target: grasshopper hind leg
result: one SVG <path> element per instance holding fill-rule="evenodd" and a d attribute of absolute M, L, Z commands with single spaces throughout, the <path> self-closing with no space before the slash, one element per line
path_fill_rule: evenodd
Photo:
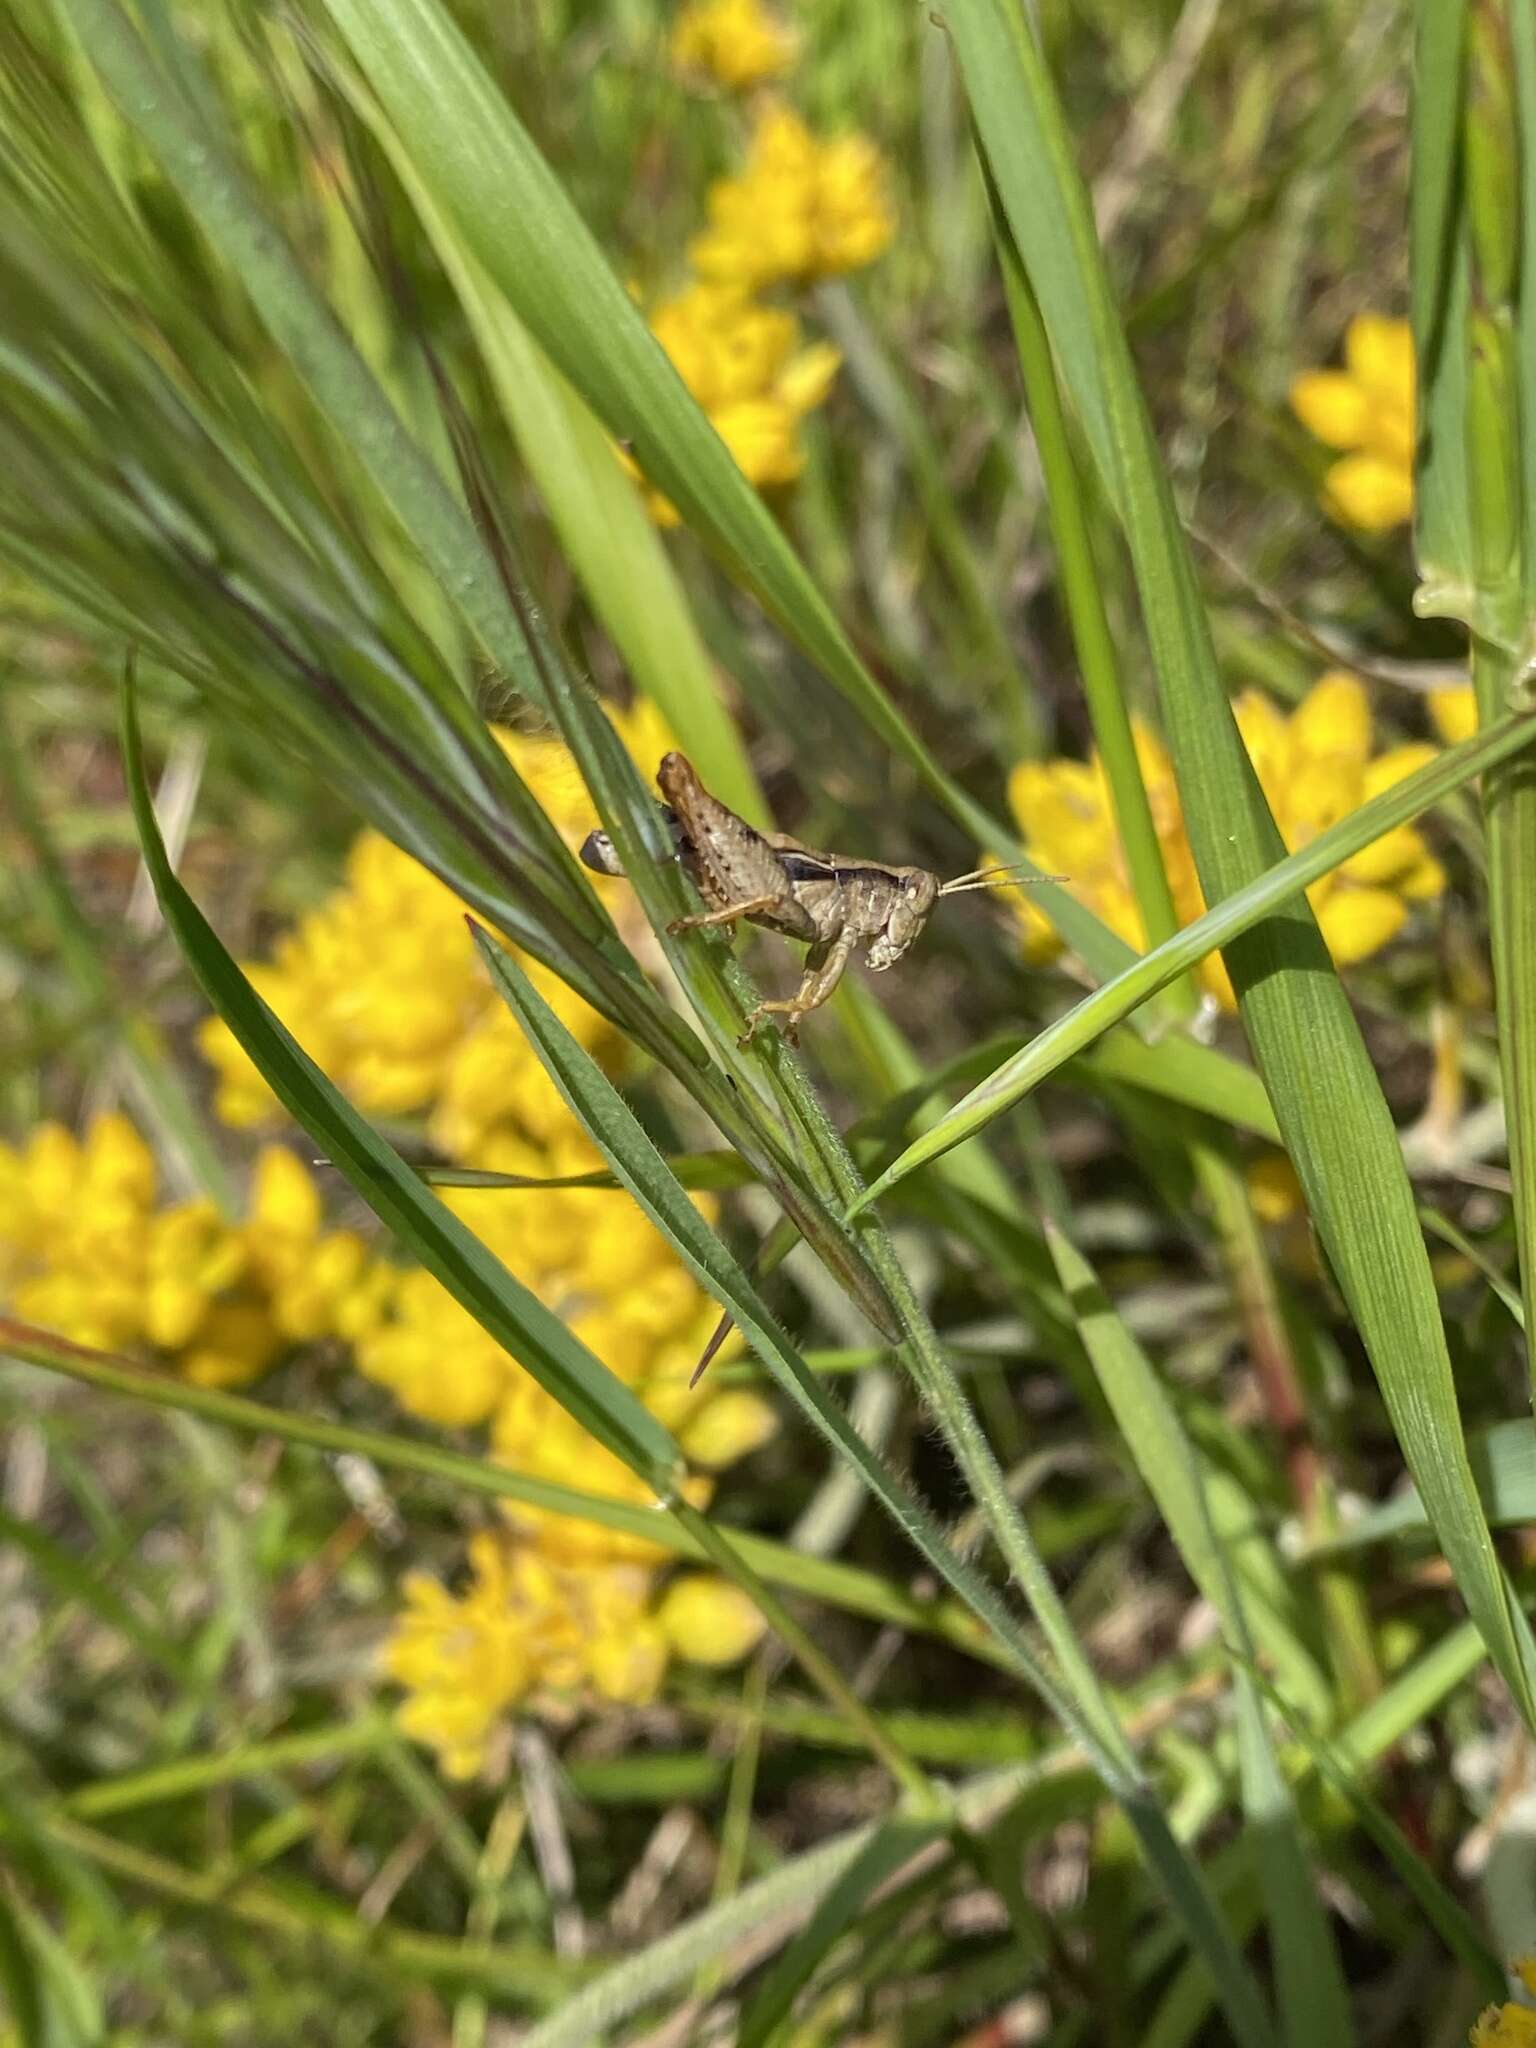
<path fill-rule="evenodd" d="M 738 1043 L 743 1047 L 750 1043 L 760 1026 L 775 1017 L 783 1017 L 783 1035 L 792 1046 L 798 1043 L 798 1027 L 800 1018 L 825 1003 L 834 991 L 849 963 L 858 935 L 845 927 L 832 937 L 817 944 L 807 955 L 804 974 L 800 987 L 792 997 L 760 1001 L 746 1019 L 744 1032 Z"/>

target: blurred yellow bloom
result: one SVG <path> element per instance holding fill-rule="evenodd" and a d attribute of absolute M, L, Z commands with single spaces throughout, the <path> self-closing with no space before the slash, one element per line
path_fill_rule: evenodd
<path fill-rule="evenodd" d="M 672 1649 L 687 1661 L 722 1667 L 737 1662 L 761 1641 L 766 1625 L 762 1615 L 744 1591 L 723 1578 L 695 1573 L 676 1578 L 665 1592 L 657 1612 L 658 1623 Z"/>
<path fill-rule="evenodd" d="M 664 1673 L 668 1645 L 647 1611 L 648 1575 L 628 1568 L 566 1570 L 509 1538 L 482 1531 L 469 1544 L 471 1584 L 457 1599 L 427 1574 L 410 1573 L 403 1584 L 406 1604 L 382 1653 L 383 1668 L 407 1693 L 398 1715 L 403 1732 L 435 1750 L 446 1776 L 466 1779 L 482 1767 L 491 1737 L 508 1712 L 534 1690 L 587 1691 L 632 1704 L 653 1698 Z"/>
<path fill-rule="evenodd" d="M 1335 516 L 1364 531 L 1383 531 L 1412 518 L 1415 423 L 1415 373 L 1411 333 L 1406 323 L 1365 313 L 1352 320 L 1345 336 L 1343 370 L 1305 372 L 1291 383 L 1290 405 L 1306 427 L 1327 446 L 1348 452 L 1327 471 L 1323 503 Z"/>
<path fill-rule="evenodd" d="M 842 359 L 827 342 L 801 347 L 800 324 L 790 312 L 761 305 L 735 285 L 696 283 L 656 308 L 649 321 L 653 332 L 749 481 L 761 488 L 790 484 L 800 475 L 806 461 L 799 437 L 802 419 L 825 401 Z M 654 488 L 646 494 L 653 517 L 663 526 L 677 523 L 678 513 Z"/>
<path fill-rule="evenodd" d="M 1486 2008 L 1472 2028 L 1470 2038 L 1471 2048 L 1536 2048 L 1536 2008 L 1512 2002 Z M 1514 1965 L 1527 1992 L 1536 1997 L 1536 1959 L 1524 1958 Z"/>
<path fill-rule="evenodd" d="M 670 54 L 674 67 L 686 76 L 704 77 L 732 90 L 743 90 L 781 76 L 793 65 L 799 48 L 797 34 L 755 0 L 695 0 L 680 11 L 671 35 Z"/>
<path fill-rule="evenodd" d="M 1477 730 L 1478 720 L 1474 689 L 1469 683 L 1433 691 L 1428 694 L 1428 706 L 1434 725 L 1448 745 L 1455 745 L 1473 736 Z"/>
<path fill-rule="evenodd" d="M 789 107 L 774 103 L 759 115 L 742 174 L 715 182 L 708 195 L 709 228 L 689 244 L 689 261 L 703 279 L 751 291 L 780 280 L 802 282 L 861 269 L 881 255 L 894 237 L 895 223 L 883 160 L 871 139 L 856 133 L 819 141 Z"/>
<path fill-rule="evenodd" d="M 1409 744 L 1373 757 L 1371 716 L 1364 688 L 1354 675 L 1335 670 L 1323 675 L 1290 717 L 1257 691 L 1246 691 L 1233 705 L 1239 729 L 1288 849 L 1294 851 L 1434 756 L 1428 744 Z M 1096 758 L 1085 764 L 1068 760 L 1019 764 L 1010 781 L 1010 800 L 1031 857 L 1045 868 L 1067 873 L 1073 893 L 1130 944 L 1144 950 L 1147 939 L 1116 832 L 1103 767 Z M 1380 949 L 1403 928 L 1413 904 L 1442 893 L 1445 875 L 1415 827 L 1401 826 L 1361 850 L 1307 891 L 1336 964 L 1351 965 Z M 1169 756 L 1157 737 L 1138 727 L 1135 744 L 1180 923 L 1191 922 L 1204 908 Z M 1045 961 L 1061 951 L 1061 941 L 1040 910 L 1024 897 L 1021 912 L 1028 958 Z M 1235 999 L 1221 959 L 1212 955 L 1200 968 L 1205 985 L 1230 1009 Z"/>
<path fill-rule="evenodd" d="M 82 1141 L 57 1124 L 39 1125 L 19 1152 L 0 1145 L 0 1297 L 16 1314 L 78 1342 L 106 1349 L 148 1346 L 169 1357 L 186 1378 L 203 1385 L 241 1385 L 262 1373 L 291 1342 L 363 1328 L 376 1311 L 382 1268 L 351 1233 L 323 1233 L 318 1189 L 297 1156 L 271 1147 L 259 1159 L 250 1212 L 245 1222 L 231 1222 L 205 1196 L 159 1208 L 154 1157 L 127 1119 L 111 1112 L 94 1119 Z"/>

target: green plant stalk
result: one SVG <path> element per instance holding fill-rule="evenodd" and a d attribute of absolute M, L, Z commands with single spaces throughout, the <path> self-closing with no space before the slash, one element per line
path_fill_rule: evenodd
<path fill-rule="evenodd" d="M 1536 579 L 1536 564 L 1522 559 L 1531 510 L 1522 502 L 1526 479 L 1520 451 L 1532 428 L 1536 391 L 1524 385 L 1511 306 L 1521 238 L 1519 173 L 1507 21 L 1494 0 L 1478 0 L 1471 9 L 1466 57 L 1465 143 L 1468 189 L 1466 216 L 1475 302 L 1468 323 L 1466 462 L 1477 607 L 1472 642 L 1472 673 L 1480 726 L 1492 725 L 1514 704 L 1528 701 L 1521 669 L 1530 630 L 1523 595 Z M 1524 755 L 1492 769 L 1482 783 L 1482 804 L 1488 855 L 1489 920 L 1500 1063 L 1522 1303 L 1529 1332 L 1536 1297 L 1536 891 L 1536 763 Z M 1536 1355 L 1527 1344 L 1528 1374 L 1536 1402 Z M 1526 174 L 1526 204 L 1536 203 L 1536 176 Z"/>
<path fill-rule="evenodd" d="M 1139 763 L 1116 648 L 1104 604 L 1101 580 L 1094 557 L 1084 487 L 1072 452 L 1048 336 L 983 153 L 979 151 L 1028 413 L 1045 484 L 1061 587 L 1097 748 L 1105 771 L 1117 830 L 1149 942 L 1154 946 L 1177 932 L 1179 922 Z M 1195 1005 L 1192 988 L 1178 1007 L 1188 1012 Z"/>
<path fill-rule="evenodd" d="M 1057 1019 L 972 1091 L 932 1129 L 919 1135 L 852 1206 L 850 1219 L 917 1168 L 973 1135 L 1177 976 L 1285 906 L 1286 902 L 1366 845 L 1441 802 L 1470 781 L 1529 746 L 1536 735 L 1536 712 L 1511 712 L 1387 790 L 1229 896 Z"/>
<path fill-rule="evenodd" d="M 1483 781 L 1482 800 L 1488 855 L 1489 922 L 1501 1073 L 1521 1292 L 1527 1333 L 1536 1329 L 1536 756 L 1526 752 L 1490 770 Z M 1515 668 L 1507 651 L 1476 637 L 1473 643 L 1473 674 L 1480 718 L 1496 720 L 1514 685 Z M 1536 1350 L 1527 1343 L 1528 1369 L 1536 1402 Z"/>

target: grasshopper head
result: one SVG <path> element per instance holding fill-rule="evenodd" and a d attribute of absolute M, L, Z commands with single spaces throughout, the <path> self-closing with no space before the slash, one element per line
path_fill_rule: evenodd
<path fill-rule="evenodd" d="M 921 933 L 939 893 L 939 880 L 933 873 L 918 866 L 903 866 L 890 869 L 895 886 L 884 926 L 868 949 L 867 960 L 872 971 L 883 971 L 899 961 Z"/>

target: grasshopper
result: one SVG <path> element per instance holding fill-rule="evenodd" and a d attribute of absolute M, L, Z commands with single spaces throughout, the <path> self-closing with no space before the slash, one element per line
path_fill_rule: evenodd
<path fill-rule="evenodd" d="M 728 939 L 741 919 L 809 946 L 801 985 L 792 997 L 760 1001 L 745 1021 L 744 1045 L 769 1018 L 782 1018 L 785 1036 L 794 1044 L 800 1018 L 827 1002 L 861 942 L 870 968 L 878 973 L 895 965 L 917 940 L 940 897 L 1024 879 L 1003 868 L 979 869 L 946 882 L 920 865 L 887 863 L 820 851 L 782 833 L 761 833 L 708 792 L 686 757 L 674 750 L 663 757 L 656 776 L 676 855 L 707 905 L 704 912 L 672 921 L 669 933 L 720 927 Z M 624 873 L 608 834 L 594 830 L 579 849 L 582 862 L 596 872 L 617 876 Z"/>

